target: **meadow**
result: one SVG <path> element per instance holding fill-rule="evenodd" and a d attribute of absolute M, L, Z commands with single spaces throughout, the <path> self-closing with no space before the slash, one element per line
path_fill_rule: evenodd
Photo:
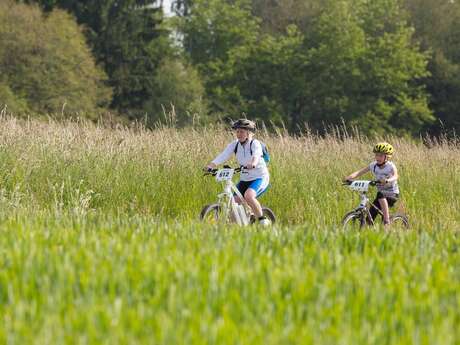
<path fill-rule="evenodd" d="M 151 131 L 138 127 L 100 126 L 85 122 L 26 121 L 3 116 L 0 120 L 0 343 L 15 344 L 434 344 L 460 344 L 460 200 L 460 143 L 455 140 L 421 141 L 395 137 L 389 138 L 396 150 L 394 160 L 399 168 L 402 200 L 399 206 L 410 216 L 411 230 L 386 232 L 379 228 L 347 233 L 340 231 L 339 223 L 343 214 L 358 203 L 358 197 L 340 185 L 342 177 L 372 161 L 372 140 L 339 129 L 323 138 L 309 133 L 294 138 L 281 131 L 274 134 L 260 133 L 273 155 L 270 165 L 272 188 L 261 200 L 276 212 L 280 222 L 270 229 L 204 225 L 197 220 L 203 205 L 214 201 L 220 187 L 213 179 L 202 177 L 201 168 L 231 140 L 232 133 L 218 127 L 179 130 L 165 127 Z"/>

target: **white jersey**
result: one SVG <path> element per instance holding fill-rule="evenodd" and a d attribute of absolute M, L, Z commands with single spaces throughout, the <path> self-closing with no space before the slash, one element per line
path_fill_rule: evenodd
<path fill-rule="evenodd" d="M 370 172 L 374 175 L 375 180 L 387 179 L 393 176 L 395 172 L 396 168 L 393 162 L 387 161 L 383 166 L 379 167 L 375 161 L 369 165 Z M 399 189 L 397 181 L 393 181 L 384 185 L 377 185 L 377 189 L 384 194 L 399 194 Z"/>
<path fill-rule="evenodd" d="M 240 181 L 251 181 L 262 178 L 263 179 L 269 179 L 269 174 L 265 160 L 262 157 L 263 153 L 261 143 L 254 138 L 251 145 L 251 140 L 247 140 L 243 145 L 236 140 L 229 144 L 222 153 L 221 153 L 211 162 L 217 165 L 223 164 L 231 158 L 235 151 L 235 148 L 237 144 L 236 158 L 240 166 L 245 166 L 251 163 L 252 157 L 258 157 L 259 159 L 255 168 L 253 169 L 243 169 L 240 175 Z"/>

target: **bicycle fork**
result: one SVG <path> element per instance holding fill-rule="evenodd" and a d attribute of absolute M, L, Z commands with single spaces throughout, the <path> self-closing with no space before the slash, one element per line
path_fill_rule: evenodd
<path fill-rule="evenodd" d="M 227 202 L 221 202 L 222 205 L 224 205 L 224 212 L 226 219 L 230 219 L 236 222 L 238 225 L 243 226 L 249 225 L 250 221 L 245 208 L 244 205 L 237 203 L 234 198 L 232 187 L 232 183 L 226 183 L 224 190 L 224 193 L 219 194 L 218 197 L 221 201 L 227 199 Z"/>

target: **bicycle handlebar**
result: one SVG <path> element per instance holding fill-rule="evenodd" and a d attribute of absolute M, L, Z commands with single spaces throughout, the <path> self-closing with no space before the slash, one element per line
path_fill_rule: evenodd
<path fill-rule="evenodd" d="M 221 169 L 210 169 L 206 172 L 205 172 L 203 176 L 216 176 L 217 172 Z M 241 170 L 245 167 L 241 166 L 236 168 L 233 168 L 229 166 L 226 165 L 222 168 L 227 169 L 233 169 L 236 173 L 241 172 Z"/>
<path fill-rule="evenodd" d="M 347 180 L 343 181 L 342 185 L 350 185 L 355 181 L 351 180 Z M 380 184 L 380 181 L 376 180 L 372 180 L 371 182 L 370 180 L 370 185 L 373 186 L 377 186 L 375 185 Z"/>

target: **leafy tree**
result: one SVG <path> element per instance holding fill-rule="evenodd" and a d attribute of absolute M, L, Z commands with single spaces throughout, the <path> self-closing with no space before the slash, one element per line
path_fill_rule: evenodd
<path fill-rule="evenodd" d="M 460 132 L 460 100 L 457 96 L 460 92 L 460 5 L 459 1 L 443 0 L 403 0 L 410 14 L 410 19 L 416 30 L 414 35 L 431 57 L 428 67 L 430 75 L 426 80 L 427 89 L 430 94 L 430 105 L 438 119 L 429 129 L 434 134 L 438 134 L 442 131 L 450 132 L 455 131 Z"/>
<path fill-rule="evenodd" d="M 20 112 L 30 111 L 42 113 L 52 113 L 61 112 L 63 108 L 69 112 L 77 112 L 94 116 L 98 110 L 103 109 L 108 105 L 112 91 L 105 85 L 106 76 L 96 65 L 86 44 L 84 36 L 73 18 L 65 12 L 57 10 L 44 17 L 38 7 L 19 4 L 8 0 L 0 2 L 0 68 L 1 72 L 0 89 L 1 103 L 9 103 L 12 110 Z"/>
<path fill-rule="evenodd" d="M 229 1 L 221 0 L 195 0 L 189 16 L 185 17 L 180 23 L 180 30 L 183 35 L 183 42 L 184 48 L 193 63 L 198 65 L 202 68 L 207 68 L 209 64 L 216 62 L 224 61 L 228 59 L 230 50 L 236 47 L 244 47 L 256 44 L 259 30 L 259 21 L 251 15 L 251 5 L 249 0 L 233 0 Z"/>
<path fill-rule="evenodd" d="M 150 123 L 161 122 L 164 112 L 173 117 L 168 120 L 173 120 L 175 125 L 179 126 L 183 126 L 202 122 L 207 120 L 206 114 L 208 113 L 204 86 L 198 72 L 191 66 L 178 59 L 164 60 L 156 72 L 155 81 L 159 90 L 155 97 L 147 100 L 144 108 L 149 109 L 153 109 L 155 116 L 150 117 Z"/>
<path fill-rule="evenodd" d="M 48 9 L 58 7 L 68 10 L 75 15 L 79 23 L 86 27 L 86 33 L 98 62 L 104 66 L 109 78 L 109 83 L 114 92 L 112 103 L 112 107 L 132 118 L 148 118 L 148 123 L 153 123 L 161 117 L 163 112 L 161 105 L 169 106 L 172 94 L 178 94 L 186 88 L 187 92 L 180 101 L 174 96 L 175 101 L 181 103 L 176 107 L 176 111 L 185 112 L 195 107 L 203 97 L 201 83 L 197 81 L 198 76 L 193 68 L 181 66 L 179 54 L 170 35 L 170 30 L 164 23 L 162 9 L 155 0 L 103 0 L 99 1 L 87 0 L 39 0 L 40 5 Z M 170 72 L 166 65 L 174 71 L 170 78 L 160 75 L 165 69 Z M 168 86 L 168 92 L 161 88 L 166 82 Z M 186 84 L 173 83 L 179 79 Z M 196 95 L 197 99 L 190 99 L 190 95 Z M 171 87 L 177 87 L 176 91 L 172 91 Z M 187 106 L 183 102 L 191 102 Z M 191 91 L 192 86 L 197 88 Z"/>
<path fill-rule="evenodd" d="M 173 0 L 171 3 L 171 7 L 177 16 L 188 16 L 190 13 L 190 9 L 193 5 L 193 0 Z"/>
<path fill-rule="evenodd" d="M 257 17 L 261 19 L 261 25 L 263 32 L 276 35 L 284 35 L 288 27 L 292 25 L 296 26 L 304 33 L 309 32 L 314 20 L 319 14 L 324 5 L 325 0 L 252 0 L 252 13 Z"/>
<path fill-rule="evenodd" d="M 310 103 L 307 110 L 311 122 L 316 123 L 320 121 L 336 123 L 342 118 L 351 123 L 359 124 L 365 131 L 396 131 L 416 134 L 425 124 L 434 120 L 427 104 L 427 96 L 420 81 L 428 75 L 426 68 L 427 58 L 413 42 L 413 29 L 407 24 L 405 14 L 396 0 L 377 0 L 373 1 L 361 0 L 341 1 L 330 1 L 319 18 L 315 30 L 310 38 L 313 44 L 309 50 L 310 66 L 309 70 L 310 90 L 308 98 L 315 101 Z"/>
<path fill-rule="evenodd" d="M 413 42 L 413 30 L 407 23 L 405 13 L 399 5 L 398 0 L 356 0 L 324 1 L 316 18 L 310 20 L 308 31 L 302 33 L 295 25 L 290 25 L 284 33 L 268 34 L 261 31 L 260 22 L 251 15 L 251 6 L 245 1 L 211 0 L 196 0 L 189 16 L 183 21 L 184 45 L 192 60 L 206 77 L 206 86 L 215 110 L 228 111 L 232 113 L 245 112 L 263 120 L 282 121 L 294 129 L 306 123 L 318 129 L 323 129 L 325 125 L 339 123 L 344 119 L 351 124 L 358 124 L 366 132 L 378 131 L 416 133 L 433 118 L 427 104 L 427 97 L 420 80 L 428 76 L 426 68 L 427 58 Z"/>

